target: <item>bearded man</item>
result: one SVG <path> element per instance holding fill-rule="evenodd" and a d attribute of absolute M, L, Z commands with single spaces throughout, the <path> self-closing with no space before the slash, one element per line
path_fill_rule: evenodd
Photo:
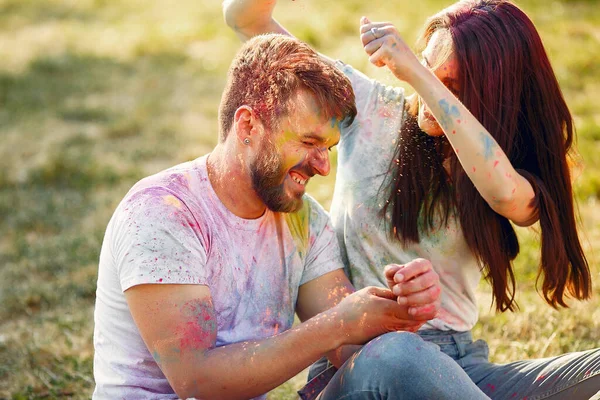
<path fill-rule="evenodd" d="M 232 63 L 219 110 L 219 142 L 210 154 L 150 176 L 137 183 L 122 200 L 108 226 L 101 251 L 95 314 L 94 398 L 179 398 L 230 399 L 259 397 L 292 377 L 326 354 L 334 365 L 341 366 L 359 345 L 388 332 L 416 329 L 436 314 L 438 291 L 426 290 L 439 282 L 430 265 L 407 265 L 402 269 L 406 282 L 415 274 L 431 276 L 429 287 L 406 289 L 408 299 L 412 290 L 419 300 L 401 306 L 389 289 L 368 288 L 355 292 L 344 273 L 338 243 L 326 211 L 304 191 L 309 180 L 316 175 L 328 175 L 330 167 L 328 150 L 339 141 L 339 124 L 349 124 L 356 114 L 355 100 L 349 80 L 301 41 L 280 35 L 264 35 L 246 42 Z M 293 327 L 294 312 L 302 322 Z"/>

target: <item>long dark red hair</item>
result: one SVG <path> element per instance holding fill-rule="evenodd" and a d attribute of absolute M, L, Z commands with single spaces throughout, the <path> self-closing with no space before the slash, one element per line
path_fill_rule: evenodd
<path fill-rule="evenodd" d="M 430 18 L 426 25 L 422 39 L 426 44 L 437 29 L 447 29 L 452 39 L 452 51 L 458 63 L 460 87 L 459 99 L 486 128 L 505 152 L 513 165 L 534 187 L 541 229 L 541 259 L 538 279 L 542 280 L 541 288 L 544 299 L 553 307 L 566 306 L 565 299 L 567 293 L 578 299 L 588 298 L 592 292 L 589 268 L 578 237 L 570 175 L 567 159 L 574 135 L 573 121 L 540 38 L 532 22 L 518 7 L 508 1 L 494 0 L 460 1 Z M 409 114 L 402 130 L 394 162 L 390 168 L 390 190 L 384 213 L 391 209 L 392 234 L 403 243 L 419 242 L 418 218 L 423 218 L 426 232 L 435 228 L 436 213 L 442 211 L 442 223 L 447 223 L 449 214 L 455 213 L 461 225 L 466 242 L 482 266 L 485 278 L 491 283 L 495 305 L 498 311 L 515 310 L 515 278 L 511 263 L 520 251 L 515 231 L 507 219 L 493 211 L 478 192 L 452 152 L 448 173 L 443 166 L 447 145 L 445 137 L 430 137 L 419 129 L 414 115 Z"/>

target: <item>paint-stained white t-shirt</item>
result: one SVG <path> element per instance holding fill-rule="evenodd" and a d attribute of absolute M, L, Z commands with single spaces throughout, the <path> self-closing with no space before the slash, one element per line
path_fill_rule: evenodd
<path fill-rule="evenodd" d="M 135 285 L 148 284 L 195 284 L 209 286 L 216 314 L 218 331 L 216 346 L 222 346 L 248 340 L 267 338 L 292 327 L 299 286 L 343 266 L 336 237 L 327 214 L 317 202 L 305 194 L 303 207 L 299 212 L 287 214 L 268 211 L 258 219 L 242 219 L 231 213 L 218 198 L 208 180 L 205 156 L 194 161 L 182 164 L 142 180 L 132 188 L 117 208 L 108 226 L 101 251 L 95 313 L 94 347 L 95 399 L 137 399 L 178 398 L 143 341 L 131 315 L 124 296 L 125 291 Z"/>
<path fill-rule="evenodd" d="M 400 242 L 390 237 L 389 228 L 380 214 L 389 193 L 384 184 L 388 179 L 387 174 L 396 149 L 399 131 L 406 118 L 404 92 L 402 88 L 385 86 L 347 65 L 337 61 L 338 66 L 350 80 L 355 93 L 358 114 L 352 125 L 342 129 L 341 141 L 338 146 L 338 161 L 335 190 L 331 210 L 332 219 L 351 279 L 357 289 L 372 285 L 386 287 L 383 270 L 386 265 L 392 263 L 405 263 L 416 258 L 429 259 L 440 278 L 442 288 L 440 313 L 437 318 L 424 325 L 422 329 L 434 329 L 463 331 L 470 330 L 477 321 L 478 315 L 475 293 L 481 274 L 477 261 L 465 242 L 459 222 L 452 216 L 447 226 L 440 226 L 433 232 L 427 233 L 420 229 L 420 243 L 403 247 Z M 391 210 L 387 217 L 389 222 Z"/>

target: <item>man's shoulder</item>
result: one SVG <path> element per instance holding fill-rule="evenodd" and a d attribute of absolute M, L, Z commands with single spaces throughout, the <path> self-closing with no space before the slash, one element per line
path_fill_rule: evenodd
<path fill-rule="evenodd" d="M 149 199 L 157 197 L 171 196 L 181 202 L 186 203 L 193 200 L 200 200 L 209 183 L 206 169 L 205 156 L 196 159 L 176 165 L 141 179 L 131 188 L 125 197 L 124 202 L 133 198 L 145 197 Z"/>
<path fill-rule="evenodd" d="M 211 205 L 213 201 L 210 195 L 210 184 L 201 158 L 196 160 L 176 165 L 140 180 L 128 191 L 116 209 L 111 220 L 112 229 L 118 232 L 132 221 L 139 223 L 150 223 L 156 225 L 174 223 L 181 223 L 187 221 L 196 225 L 210 214 Z"/>

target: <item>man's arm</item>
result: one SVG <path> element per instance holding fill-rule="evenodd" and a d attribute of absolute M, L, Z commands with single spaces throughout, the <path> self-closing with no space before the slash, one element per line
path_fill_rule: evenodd
<path fill-rule="evenodd" d="M 215 348 L 217 332 L 217 321 L 209 288 L 203 285 L 139 285 L 125 291 L 126 298 L 135 321 L 148 348 L 178 396 L 183 398 L 194 397 L 215 399 L 224 398 L 230 399 L 254 397 L 267 392 L 301 371 L 328 351 L 341 344 L 332 319 L 321 316 L 299 328 L 291 330 L 270 339 L 246 342 Z"/>
<path fill-rule="evenodd" d="M 192 397 L 216 399 L 243 399 L 264 394 L 294 376 L 326 353 L 346 344 L 361 344 L 381 334 L 400 329 L 403 323 L 401 307 L 393 300 L 394 296 L 389 290 L 377 288 L 367 288 L 346 297 L 336 306 L 285 332 L 269 338 L 215 347 L 218 326 L 209 288 L 203 285 L 159 285 L 145 284 L 130 288 L 125 293 L 131 313 L 146 345 L 178 396 L 185 398 Z"/>

